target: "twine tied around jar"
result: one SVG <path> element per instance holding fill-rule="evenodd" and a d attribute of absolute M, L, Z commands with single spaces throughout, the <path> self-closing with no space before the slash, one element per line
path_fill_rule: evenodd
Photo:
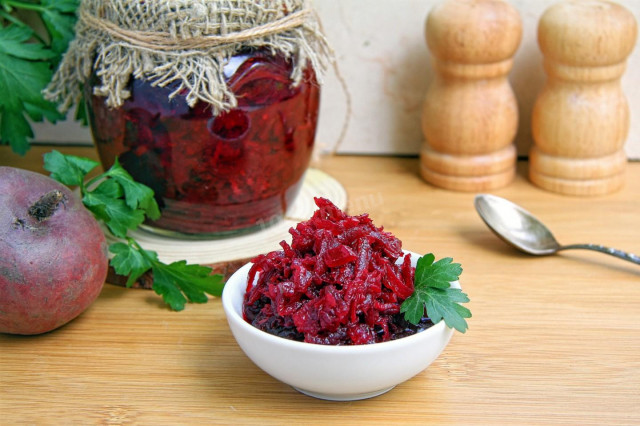
<path fill-rule="evenodd" d="M 108 107 L 119 107 L 130 95 L 127 85 L 131 77 L 146 80 L 157 86 L 176 85 L 170 97 L 186 91 L 186 101 L 192 108 L 199 100 L 211 104 L 214 115 L 237 106 L 236 98 L 226 84 L 223 68 L 231 57 L 247 49 L 268 49 L 273 54 L 281 54 L 293 62 L 292 80 L 294 85 L 300 82 L 307 66 L 312 66 L 319 80 L 332 59 L 332 52 L 321 30 L 315 14 L 306 0 L 264 0 L 259 2 L 248 0 L 83 0 L 79 8 L 76 35 L 44 94 L 47 99 L 61 102 L 61 109 L 66 111 L 81 99 L 81 86 L 94 73 L 102 82 L 94 88 L 94 94 L 105 97 Z"/>

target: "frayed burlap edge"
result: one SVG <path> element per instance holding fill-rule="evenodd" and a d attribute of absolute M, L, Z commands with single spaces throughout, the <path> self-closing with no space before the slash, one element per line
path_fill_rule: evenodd
<path fill-rule="evenodd" d="M 61 110 L 66 111 L 81 99 L 82 87 L 94 71 L 102 84 L 95 86 L 93 94 L 105 97 L 106 105 L 119 108 L 130 95 L 127 85 L 131 77 L 148 81 L 157 86 L 177 85 L 170 98 L 186 89 L 186 100 L 190 107 L 201 101 L 211 104 L 213 115 L 237 106 L 235 96 L 226 85 L 223 69 L 229 58 L 247 48 L 269 49 L 273 54 L 282 54 L 293 62 L 292 80 L 295 85 L 301 81 L 306 67 L 311 65 L 320 81 L 332 59 L 332 52 L 320 29 L 315 15 L 306 0 L 270 0 L 258 2 L 245 0 L 161 0 L 142 2 L 127 0 L 84 0 L 79 8 L 76 35 L 44 94 L 46 99 L 60 103 Z"/>

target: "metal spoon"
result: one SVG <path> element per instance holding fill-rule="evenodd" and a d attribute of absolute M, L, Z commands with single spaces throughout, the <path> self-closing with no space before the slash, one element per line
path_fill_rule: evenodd
<path fill-rule="evenodd" d="M 548 228 L 530 213 L 519 206 L 503 198 L 487 194 L 480 194 L 475 197 L 474 204 L 480 216 L 493 232 L 505 241 L 518 249 L 533 255 L 551 255 L 561 250 L 574 249 L 585 249 L 597 251 L 608 254 L 640 265 L 640 256 L 600 245 L 590 244 L 582 244 L 560 245 Z"/>

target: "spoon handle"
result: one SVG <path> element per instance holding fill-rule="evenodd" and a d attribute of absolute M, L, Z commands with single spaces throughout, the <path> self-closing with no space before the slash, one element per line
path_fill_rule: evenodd
<path fill-rule="evenodd" d="M 592 250 L 604 253 L 638 264 L 640 264 L 640 256 L 620 250 L 603 246 L 604 245 L 588 244 L 572 244 L 570 245 L 565 245 L 561 246 L 558 250 L 572 249 L 585 249 Z"/>

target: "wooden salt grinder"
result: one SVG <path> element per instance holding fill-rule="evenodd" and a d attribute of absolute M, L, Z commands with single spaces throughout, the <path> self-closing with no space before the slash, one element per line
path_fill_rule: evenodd
<path fill-rule="evenodd" d="M 421 153 L 421 175 L 429 183 L 447 189 L 462 191 L 483 191 L 507 185 L 515 175 L 516 151 L 513 141 L 517 129 L 518 115 L 516 99 L 506 76 L 512 67 L 512 58 L 520 43 L 522 32 L 522 23 L 516 10 L 503 0 L 448 0 L 432 8 L 426 20 L 426 40 L 432 55 L 435 77 L 428 89 L 423 107 L 422 126 L 425 139 Z"/>
<path fill-rule="evenodd" d="M 632 14 L 620 5 L 603 1 L 567 1 L 550 6 L 541 17 L 538 28 L 538 42 L 544 57 L 544 65 L 548 79 L 535 103 L 532 118 L 534 145 L 531 150 L 529 176 L 532 182 L 547 190 L 569 195 L 599 195 L 614 192 L 623 186 L 627 160 L 623 147 L 629 131 L 629 107 L 620 85 L 620 79 L 624 72 L 627 58 L 634 46 L 637 34 L 637 24 Z"/>

